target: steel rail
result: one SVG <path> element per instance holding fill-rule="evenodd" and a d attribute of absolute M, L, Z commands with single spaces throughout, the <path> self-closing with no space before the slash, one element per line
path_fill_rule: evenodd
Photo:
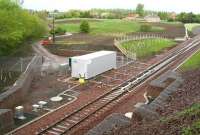
<path fill-rule="evenodd" d="M 132 78 L 117 86 L 113 88 L 112 89 L 112 90 L 100 96 L 94 100 L 83 106 L 77 110 L 68 115 L 67 115 L 58 121 L 49 126 L 45 129 L 38 133 L 40 135 L 47 133 L 49 131 L 54 130 L 52 129 L 68 119 L 69 118 L 85 109 L 91 105 L 96 103 L 102 99 L 111 95 L 115 92 L 119 92 L 119 94 L 115 96 L 111 99 L 107 102 L 101 106 L 95 109 L 96 110 L 92 112 L 87 114 L 86 116 L 82 118 L 77 122 L 73 124 L 69 127 L 64 130 L 60 133 L 61 132 L 54 132 L 61 135 L 67 133 L 82 122 L 84 121 L 91 116 L 101 110 L 108 105 L 114 101 L 118 99 L 128 92 L 131 92 L 128 90 L 134 87 L 135 87 L 153 75 L 167 65 L 173 62 L 177 57 L 200 44 L 200 43 L 199 39 L 196 39 L 189 44 L 183 48 L 179 50 L 177 50 L 173 52 L 169 55 L 159 62 L 146 69 L 145 71 L 140 73 Z"/>

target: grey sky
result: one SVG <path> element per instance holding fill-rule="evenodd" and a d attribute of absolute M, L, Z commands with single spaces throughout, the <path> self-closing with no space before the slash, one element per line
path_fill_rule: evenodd
<path fill-rule="evenodd" d="M 134 9 L 138 3 L 141 3 L 145 5 L 145 9 L 149 10 L 164 11 L 168 11 L 183 12 L 183 11 L 187 12 L 191 12 L 200 13 L 200 1 L 196 0 L 24 0 L 23 8 L 24 7 L 25 8 L 39 10 L 45 9 L 48 10 L 52 10 L 57 9 L 63 11 L 65 11 L 71 9 L 83 9 L 100 8 L 104 8 L 102 9 L 109 8 L 119 8 L 130 9 Z"/>

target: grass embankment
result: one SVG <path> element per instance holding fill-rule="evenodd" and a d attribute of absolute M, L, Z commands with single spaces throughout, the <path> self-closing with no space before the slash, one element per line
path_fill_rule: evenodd
<path fill-rule="evenodd" d="M 196 53 L 182 65 L 180 68 L 181 69 L 184 71 L 188 70 L 192 70 L 196 69 L 200 67 L 200 51 L 199 51 Z"/>
<path fill-rule="evenodd" d="M 141 24 L 137 22 L 113 19 L 114 20 L 103 20 L 96 22 L 89 22 L 90 26 L 90 34 L 95 35 L 99 34 L 102 35 L 109 35 L 118 33 L 122 33 L 124 34 L 134 32 L 139 32 L 140 30 L 140 26 Z M 80 32 L 79 25 L 80 27 L 80 23 L 69 23 L 65 24 L 59 24 L 58 27 L 62 27 L 61 28 L 66 30 L 67 32 L 78 33 Z M 163 31 L 164 29 L 165 28 L 153 26 L 151 31 Z"/>
<path fill-rule="evenodd" d="M 185 24 L 185 26 L 188 30 L 188 31 L 192 32 L 193 28 L 200 26 L 200 23 L 187 23 L 189 24 Z"/>
<path fill-rule="evenodd" d="M 130 52 L 136 53 L 137 57 L 140 58 L 144 58 L 152 56 L 159 53 L 163 50 L 170 47 L 174 46 L 176 43 L 175 41 L 168 39 L 163 39 L 158 38 L 154 39 L 151 39 L 137 40 L 125 42 L 120 46 Z"/>
<path fill-rule="evenodd" d="M 187 108 L 184 110 L 171 117 L 167 117 L 166 119 L 161 119 L 161 123 L 164 124 L 168 124 L 166 125 L 170 124 L 171 125 L 179 123 L 182 125 L 179 125 L 181 129 L 181 135 L 199 135 L 200 131 L 200 104 L 198 103 L 195 104 L 194 103 L 191 107 Z"/>

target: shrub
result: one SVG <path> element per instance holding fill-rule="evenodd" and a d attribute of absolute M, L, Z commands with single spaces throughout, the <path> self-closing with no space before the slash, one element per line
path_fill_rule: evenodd
<path fill-rule="evenodd" d="M 84 33 L 89 33 L 90 29 L 90 27 L 88 21 L 82 21 L 80 25 L 80 31 Z"/>
<path fill-rule="evenodd" d="M 171 22 L 175 21 L 174 20 L 173 18 L 170 18 L 166 21 Z"/>
<path fill-rule="evenodd" d="M 147 24 L 144 24 L 140 26 L 140 31 L 143 32 L 148 32 L 152 30 L 152 26 Z"/>
<path fill-rule="evenodd" d="M 55 30 L 55 34 L 57 35 L 61 35 L 65 34 L 66 30 L 60 27 L 57 27 Z M 50 34 L 53 34 L 53 30 L 51 28 Z"/>

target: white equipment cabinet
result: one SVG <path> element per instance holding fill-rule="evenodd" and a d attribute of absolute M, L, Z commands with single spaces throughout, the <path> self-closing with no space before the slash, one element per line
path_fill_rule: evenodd
<path fill-rule="evenodd" d="M 114 69 L 116 69 L 116 52 L 112 51 L 99 51 L 97 52 L 88 54 L 80 56 L 76 56 L 71 58 L 71 66 L 72 70 L 71 75 L 72 77 L 77 78 L 84 77 L 85 79 L 89 79 L 96 76 L 97 75 L 109 70 Z"/>

